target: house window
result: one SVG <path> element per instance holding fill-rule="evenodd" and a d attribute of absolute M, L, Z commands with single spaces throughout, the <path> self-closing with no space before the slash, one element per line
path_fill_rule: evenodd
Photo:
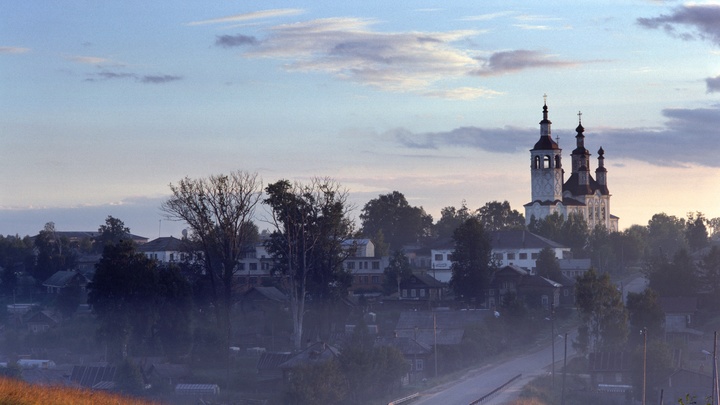
<path fill-rule="evenodd" d="M 547 295 L 543 295 L 541 298 L 542 306 L 546 308 L 548 307 L 549 303 L 549 297 Z"/>
<path fill-rule="evenodd" d="M 380 284 L 380 277 L 376 275 L 373 275 L 371 279 L 372 280 L 372 284 Z"/>
<path fill-rule="evenodd" d="M 531 253 L 531 258 L 532 260 L 536 260 L 538 257 L 538 253 Z"/>
<path fill-rule="evenodd" d="M 522 260 L 527 260 L 527 253 L 519 253 L 519 259 Z"/>
<path fill-rule="evenodd" d="M 245 270 L 245 263 L 240 262 L 239 264 L 238 262 L 238 270 Z"/>
<path fill-rule="evenodd" d="M 372 269 L 375 270 L 379 270 L 380 264 L 378 261 L 374 261 L 373 263 L 372 261 Z"/>
<path fill-rule="evenodd" d="M 257 270 L 257 263 L 249 263 L 249 270 Z"/>
<path fill-rule="evenodd" d="M 423 371 L 424 369 L 424 361 L 421 359 L 416 359 L 415 364 L 415 370 L 418 371 Z"/>
<path fill-rule="evenodd" d="M 175 258 L 174 253 L 170 253 L 169 258 L 170 261 L 173 262 L 175 261 Z"/>
<path fill-rule="evenodd" d="M 403 289 L 402 292 L 402 297 L 406 298 L 408 296 L 407 293 L 407 289 Z"/>
<path fill-rule="evenodd" d="M 411 297 L 415 297 L 417 296 L 417 292 L 416 289 L 411 289 Z"/>
<path fill-rule="evenodd" d="M 501 253 L 495 253 L 494 255 L 494 259 L 500 261 L 504 260 L 503 259 L 503 254 Z"/>
<path fill-rule="evenodd" d="M 361 283 L 364 284 L 368 284 L 368 276 L 361 276 Z"/>
<path fill-rule="evenodd" d="M 435 261 L 442 261 L 443 259 L 443 255 L 441 254 L 435 254 Z"/>
<path fill-rule="evenodd" d="M 515 253 L 507 253 L 507 260 L 515 260 Z"/>
<path fill-rule="evenodd" d="M 622 374 L 620 373 L 616 373 L 615 376 L 615 382 L 618 383 L 622 383 Z"/>
<path fill-rule="evenodd" d="M 447 260 L 450 261 L 454 260 L 453 259 L 453 255 L 452 254 L 448 254 L 447 256 Z"/>
<path fill-rule="evenodd" d="M 268 271 L 269 269 L 270 271 L 270 264 L 267 262 L 262 262 L 261 265 L 262 270 Z"/>
<path fill-rule="evenodd" d="M 355 262 L 349 261 L 346 265 L 348 270 L 354 270 L 355 268 Z"/>
<path fill-rule="evenodd" d="M 426 295 L 426 291 L 425 289 L 421 289 L 419 290 L 420 294 L 421 295 L 419 296 L 424 298 Z"/>

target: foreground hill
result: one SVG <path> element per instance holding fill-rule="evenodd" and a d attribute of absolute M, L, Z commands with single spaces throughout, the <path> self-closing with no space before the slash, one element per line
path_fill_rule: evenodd
<path fill-rule="evenodd" d="M 23 405 L 43 405 L 47 404 L 62 405 L 94 405 L 101 404 L 124 405 L 155 405 L 158 403 L 95 391 L 63 387 L 50 387 L 30 385 L 24 382 L 5 378 L 0 378 L 0 404 Z"/>

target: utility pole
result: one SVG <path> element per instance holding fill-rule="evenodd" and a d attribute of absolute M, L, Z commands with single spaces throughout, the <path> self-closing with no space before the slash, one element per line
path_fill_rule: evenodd
<path fill-rule="evenodd" d="M 647 328 L 645 327 L 640 331 L 643 336 L 643 377 L 642 398 L 642 405 L 646 405 L 646 370 L 647 348 Z"/>
<path fill-rule="evenodd" d="M 564 356 L 563 375 L 562 382 L 561 401 L 561 405 L 565 405 L 565 385 L 566 381 L 567 365 L 567 342 L 568 334 L 567 331 L 564 335 Z"/>
<path fill-rule="evenodd" d="M 554 326 L 554 303 L 551 303 L 551 311 L 550 315 L 551 325 L 551 334 L 552 356 L 552 362 L 551 366 L 552 382 L 552 387 L 554 391 L 555 385 L 555 347 L 554 343 L 555 339 Z"/>

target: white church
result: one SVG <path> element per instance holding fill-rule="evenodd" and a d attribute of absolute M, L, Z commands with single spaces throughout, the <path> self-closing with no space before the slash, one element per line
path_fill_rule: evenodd
<path fill-rule="evenodd" d="M 572 172 L 566 182 L 564 178 L 565 173 L 562 163 L 562 150 L 551 135 L 551 122 L 548 118 L 548 109 L 546 101 L 543 107 L 543 118 L 540 124 L 540 138 L 531 150 L 531 177 L 532 201 L 524 205 L 526 224 L 529 224 L 533 217 L 538 220 L 557 212 L 566 219 L 571 213 L 580 214 L 586 221 L 590 229 L 602 224 L 610 231 L 618 231 L 618 218 L 610 213 L 610 195 L 607 184 L 607 170 L 604 165 L 604 151 L 601 146 L 598 152 L 598 166 L 595 170 L 595 177 L 591 176 L 590 159 L 591 154 L 585 147 L 585 136 L 579 113 L 579 124 L 576 130 L 576 148 L 571 152 Z"/>

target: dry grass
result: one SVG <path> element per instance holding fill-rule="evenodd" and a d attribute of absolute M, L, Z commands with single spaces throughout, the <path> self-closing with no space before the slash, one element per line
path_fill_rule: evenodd
<path fill-rule="evenodd" d="M 112 405 L 159 405 L 153 402 L 95 391 L 63 387 L 54 387 L 34 386 L 20 381 L 4 378 L 0 378 L 0 405 L 43 405 L 47 404 L 60 405 L 103 405 L 107 404 Z"/>

